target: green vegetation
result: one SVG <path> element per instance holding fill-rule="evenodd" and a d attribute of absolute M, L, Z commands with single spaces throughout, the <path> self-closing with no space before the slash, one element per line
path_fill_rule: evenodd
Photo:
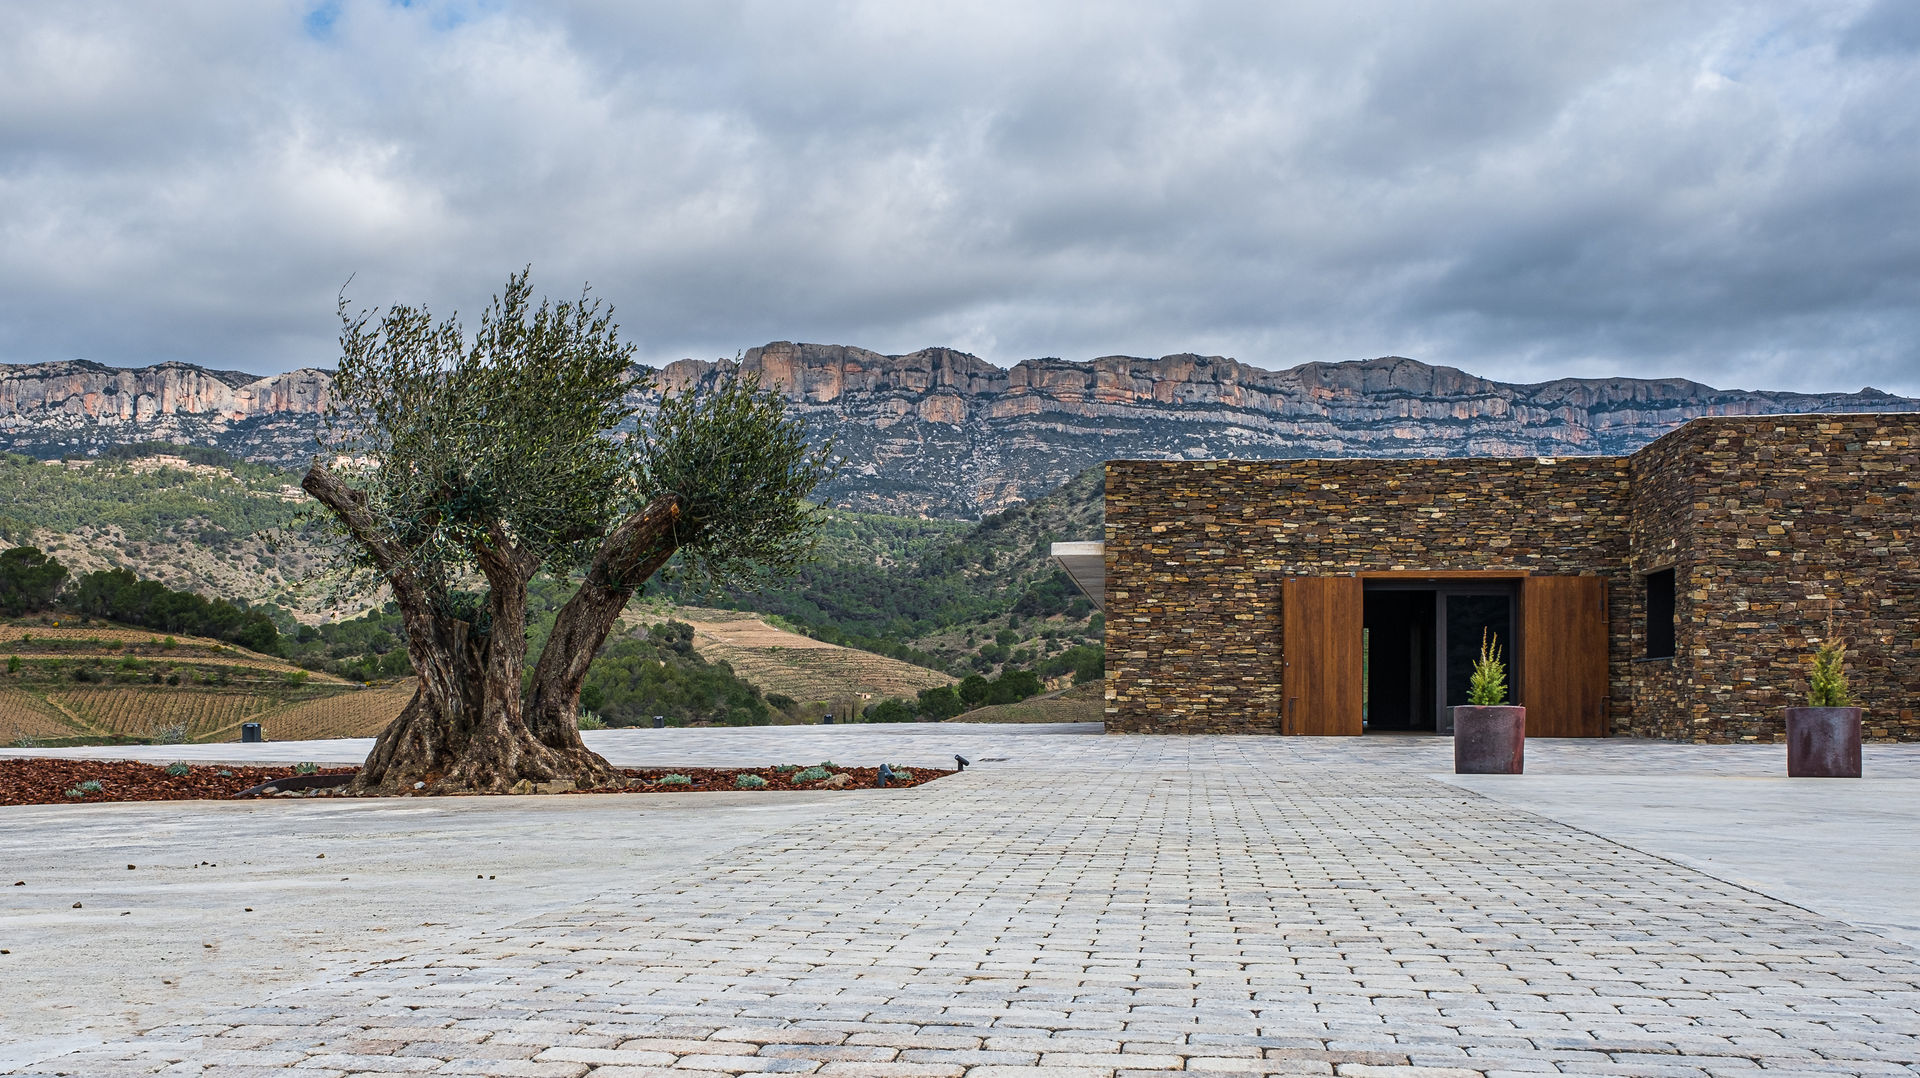
<path fill-rule="evenodd" d="M 16 547 L 0 553 L 0 614 L 12 616 L 49 611 L 57 607 L 85 615 L 148 628 L 180 632 L 229 641 L 260 653 L 275 654 L 279 651 L 278 628 L 265 611 L 247 609 L 225 599 L 209 599 L 190 592 L 175 591 L 155 581 L 143 580 L 126 569 L 101 570 L 68 581 L 68 569 L 56 560 L 31 547 Z"/>
<path fill-rule="evenodd" d="M 302 510 L 302 502 L 285 497 L 295 478 L 277 468 L 247 463 L 222 451 L 144 442 L 109 451 L 103 458 L 77 465 L 40 461 L 16 454 L 0 453 L 0 488 L 8 491 L 5 515 L 0 517 L 0 538 L 19 542 L 35 528 L 68 534 L 87 529 L 116 529 L 130 540 L 147 543 L 190 541 L 221 550 L 238 538 L 293 528 Z M 159 456 L 180 457 L 187 466 L 152 462 Z"/>
<path fill-rule="evenodd" d="M 1103 473 L 1097 467 L 1081 474 L 1053 494 L 990 516 L 975 525 L 834 511 L 824 520 L 818 560 L 800 568 L 791 580 L 708 595 L 669 578 L 661 590 L 671 598 L 775 615 L 783 625 L 830 643 L 859 648 L 951 673 L 1000 671 L 1010 667 L 1045 668 L 1044 677 L 1103 668 L 1105 659 L 1080 651 L 1064 664 L 1055 661 L 1059 652 L 1101 647 L 1103 620 L 1049 557 L 1052 542 L 1098 536 L 1103 509 Z"/>
<path fill-rule="evenodd" d="M 0 553 L 0 614 L 15 616 L 49 609 L 66 580 L 69 570 L 34 547 L 16 547 Z"/>
<path fill-rule="evenodd" d="M 1498 643 L 1483 628 L 1483 643 L 1469 679 L 1468 699 L 1470 704 L 1476 706 L 1503 706 L 1507 700 L 1506 671 Z"/>
<path fill-rule="evenodd" d="M 1843 669 L 1845 650 L 1844 642 L 1832 639 L 1829 631 L 1829 640 L 1818 649 L 1814 657 L 1808 696 L 1808 707 L 1852 707 L 1852 697 Z"/>
<path fill-rule="evenodd" d="M 680 786 L 691 785 L 692 781 L 689 776 L 675 773 L 666 775 L 655 781 L 654 785 L 673 786 Z"/>
<path fill-rule="evenodd" d="M 742 726 L 771 724 L 773 711 L 756 687 L 738 678 L 726 663 L 709 663 L 693 650 L 693 629 L 684 623 L 669 621 L 652 626 L 645 635 L 620 637 L 606 645 L 592 663 L 580 696 L 581 708 L 596 714 L 610 727 L 629 727 L 649 724 L 653 715 L 662 715 L 673 726 L 702 722 Z"/>
<path fill-rule="evenodd" d="M 87 573 L 74 581 L 61 596 L 62 604 L 81 613 L 141 627 L 226 640 L 262 654 L 279 653 L 279 631 L 272 618 L 263 611 L 244 609 L 225 599 L 210 599 L 188 592 L 175 591 L 153 581 L 140 579 L 124 568 Z"/>
<path fill-rule="evenodd" d="M 1009 670 L 991 681 L 979 674 L 971 674 L 956 686 L 943 686 L 921 691 L 916 700 L 889 698 L 870 705 L 863 714 L 865 721 L 873 723 L 911 722 L 922 720 L 946 720 L 975 707 L 1016 703 L 1042 692 L 1043 686 L 1036 673 L 1025 670 Z"/>
<path fill-rule="evenodd" d="M 379 610 L 369 612 L 357 618 L 314 626 L 300 626 L 280 638 L 280 653 L 289 660 L 301 666 L 364 682 L 409 675 L 412 671 L 404 640 L 404 628 L 396 608 L 390 604 Z"/>
<path fill-rule="evenodd" d="M 735 784 L 736 788 L 745 789 L 761 789 L 768 786 L 767 780 L 757 775 L 745 773 L 741 773 L 736 776 Z"/>

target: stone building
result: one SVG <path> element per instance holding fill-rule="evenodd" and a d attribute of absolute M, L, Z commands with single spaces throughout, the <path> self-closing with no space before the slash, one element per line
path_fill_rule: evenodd
<path fill-rule="evenodd" d="M 1810 654 L 1831 629 L 1848 644 L 1848 669 L 1870 738 L 1920 740 L 1920 549 L 1915 548 L 1920 415 L 1856 414 L 1705 418 L 1687 424 L 1627 457 L 1507 458 L 1112 461 L 1107 467 L 1105 544 L 1095 561 L 1079 549 L 1076 576 L 1105 578 L 1108 729 L 1127 732 L 1358 734 L 1365 730 L 1446 730 L 1448 705 L 1464 702 L 1466 673 L 1485 636 L 1502 647 L 1531 736 L 1635 736 L 1718 742 L 1780 739 L 1783 707 L 1803 700 Z"/>

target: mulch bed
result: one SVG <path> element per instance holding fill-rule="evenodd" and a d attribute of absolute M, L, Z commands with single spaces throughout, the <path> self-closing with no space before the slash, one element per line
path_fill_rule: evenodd
<path fill-rule="evenodd" d="M 242 791 L 293 774 L 290 767 L 191 765 L 182 775 L 170 775 L 163 766 L 136 762 L 37 758 L 0 759 L 0 806 L 174 800 L 231 799 Z M 639 782 L 617 791 L 574 791 L 580 793 L 658 793 L 749 792 L 875 788 L 879 768 L 835 767 L 829 769 L 834 776 L 845 775 L 849 781 L 839 786 L 827 785 L 834 779 L 794 782 L 799 771 L 771 768 L 697 768 L 625 769 L 623 773 Z M 888 788 L 917 786 L 955 772 L 948 770 L 913 768 L 910 779 L 893 778 Z M 736 785 L 742 775 L 754 775 L 766 781 L 766 787 L 744 789 Z M 294 797 L 342 796 L 339 791 L 325 789 L 280 795 Z M 359 769 L 353 767 L 318 768 L 315 775 L 351 775 Z M 659 781 L 670 775 L 686 776 L 687 784 L 666 784 Z M 83 784 L 99 783 L 97 791 Z"/>
<path fill-rule="evenodd" d="M 293 773 L 289 767 L 193 765 L 182 775 L 169 775 L 165 767 L 137 762 L 41 758 L 0 758 L 0 805 L 89 803 L 127 801 L 228 799 L 246 788 Z M 358 768 L 319 768 L 319 774 L 352 774 Z M 99 791 L 82 789 L 82 783 L 99 782 Z M 67 796 L 70 790 L 80 796 Z"/>
<path fill-rule="evenodd" d="M 629 787 L 621 792 L 667 793 L 682 792 L 734 792 L 739 775 L 745 774 L 758 776 L 767 782 L 766 790 L 808 790 L 837 788 L 823 785 L 830 780 L 795 782 L 793 778 L 799 771 L 781 772 L 771 768 L 681 768 L 677 769 L 622 769 L 630 779 L 640 779 L 651 785 Z M 836 767 L 830 769 L 834 775 L 847 775 L 851 781 L 843 789 L 872 789 L 877 785 L 878 767 Z M 916 786 L 956 772 L 950 770 L 911 768 L 911 780 L 902 780 L 897 776 L 888 783 L 889 789 Z M 682 775 L 693 781 L 687 785 L 663 785 L 658 781 L 669 775 Z"/>

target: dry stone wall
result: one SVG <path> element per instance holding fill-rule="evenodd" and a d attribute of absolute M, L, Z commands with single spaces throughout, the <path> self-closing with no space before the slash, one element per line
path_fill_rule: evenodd
<path fill-rule="evenodd" d="M 1902 415 L 1811 416 L 1696 420 L 1633 456 L 1634 528 L 1631 555 L 1635 573 L 1671 566 L 1676 569 L 1676 655 L 1672 663 L 1635 663 L 1632 734 L 1706 741 L 1774 741 L 1783 738 L 1783 707 L 1803 702 L 1811 654 L 1825 637 L 1830 614 L 1834 634 L 1849 644 L 1847 669 L 1871 739 L 1920 740 L 1914 705 L 1920 694 L 1920 551 L 1913 540 L 1920 499 L 1913 483 L 1920 460 L 1920 421 Z"/>
<path fill-rule="evenodd" d="M 1700 741 L 1779 740 L 1783 708 L 1804 694 L 1806 666 L 1832 612 L 1872 739 L 1920 740 L 1920 552 L 1913 543 L 1920 502 L 1913 479 L 1920 456 L 1920 418 L 1880 414 L 1717 418 L 1695 421 L 1630 457 L 1494 459 L 1110 462 L 1107 468 L 1107 719 L 1111 731 L 1276 733 L 1281 689 L 1281 581 L 1287 576 L 1383 571 L 1525 570 L 1538 574 L 1599 574 L 1608 580 L 1610 719 L 1615 734 Z M 1675 657 L 1646 661 L 1644 572 L 1675 569 Z"/>
<path fill-rule="evenodd" d="M 1608 577 L 1615 701 L 1630 699 L 1625 679 L 1628 464 L 1621 456 L 1554 459 L 1307 460 L 1174 462 L 1114 461 L 1107 466 L 1107 718 L 1110 730 L 1149 732 L 1277 733 L 1281 687 L 1281 581 L 1288 575 L 1331 575 L 1370 571 L 1526 570 L 1538 574 L 1596 574 Z"/>

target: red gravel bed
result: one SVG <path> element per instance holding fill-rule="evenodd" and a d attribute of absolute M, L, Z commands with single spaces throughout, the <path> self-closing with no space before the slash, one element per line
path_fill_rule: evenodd
<path fill-rule="evenodd" d="M 757 776 L 767 782 L 766 790 L 801 790 L 834 789 L 823 785 L 827 780 L 796 782 L 791 780 L 799 771 L 781 772 L 771 768 L 668 768 L 664 769 L 622 769 L 630 779 L 641 779 L 649 785 L 629 787 L 621 793 L 736 792 L 738 776 L 744 774 Z M 843 789 L 875 789 L 878 767 L 832 767 L 833 775 L 845 774 L 852 780 Z M 895 778 L 888 783 L 889 789 L 916 786 L 956 772 L 949 770 L 911 768 L 912 780 Z M 685 776 L 693 781 L 686 785 L 660 785 L 658 780 L 673 774 Z"/>
<path fill-rule="evenodd" d="M 128 761 L 34 758 L 0 759 L 0 806 L 174 800 L 229 799 L 244 789 L 291 775 L 293 768 L 194 764 L 182 775 L 169 775 L 164 766 Z M 575 791 L 582 793 L 663 793 L 752 792 L 834 789 L 875 789 L 878 768 L 830 767 L 834 776 L 845 774 L 851 781 L 839 787 L 825 785 L 830 779 L 796 783 L 792 778 L 801 772 L 761 768 L 688 768 L 624 769 L 622 773 L 639 782 L 619 791 Z M 955 772 L 949 770 L 912 768 L 910 781 L 895 777 L 888 788 L 914 787 Z M 744 790 L 736 785 L 742 774 L 757 776 L 767 782 L 765 787 Z M 354 774 L 356 767 L 320 768 L 315 775 Z M 338 790 L 317 790 L 298 794 L 304 797 L 343 796 Z M 688 784 L 660 784 L 667 775 L 682 775 L 691 780 Z M 82 783 L 99 782 L 99 791 L 81 790 Z"/>
<path fill-rule="evenodd" d="M 35 758 L 0 759 L 0 805 L 56 804 L 172 800 L 227 799 L 249 787 L 293 773 L 291 767 L 192 765 L 184 775 L 168 775 L 164 766 L 129 761 Z M 319 774 L 354 773 L 358 768 L 321 768 Z M 97 780 L 102 788 L 97 792 L 79 790 L 81 783 Z M 81 795 L 74 798 L 66 794 L 71 790 Z"/>

